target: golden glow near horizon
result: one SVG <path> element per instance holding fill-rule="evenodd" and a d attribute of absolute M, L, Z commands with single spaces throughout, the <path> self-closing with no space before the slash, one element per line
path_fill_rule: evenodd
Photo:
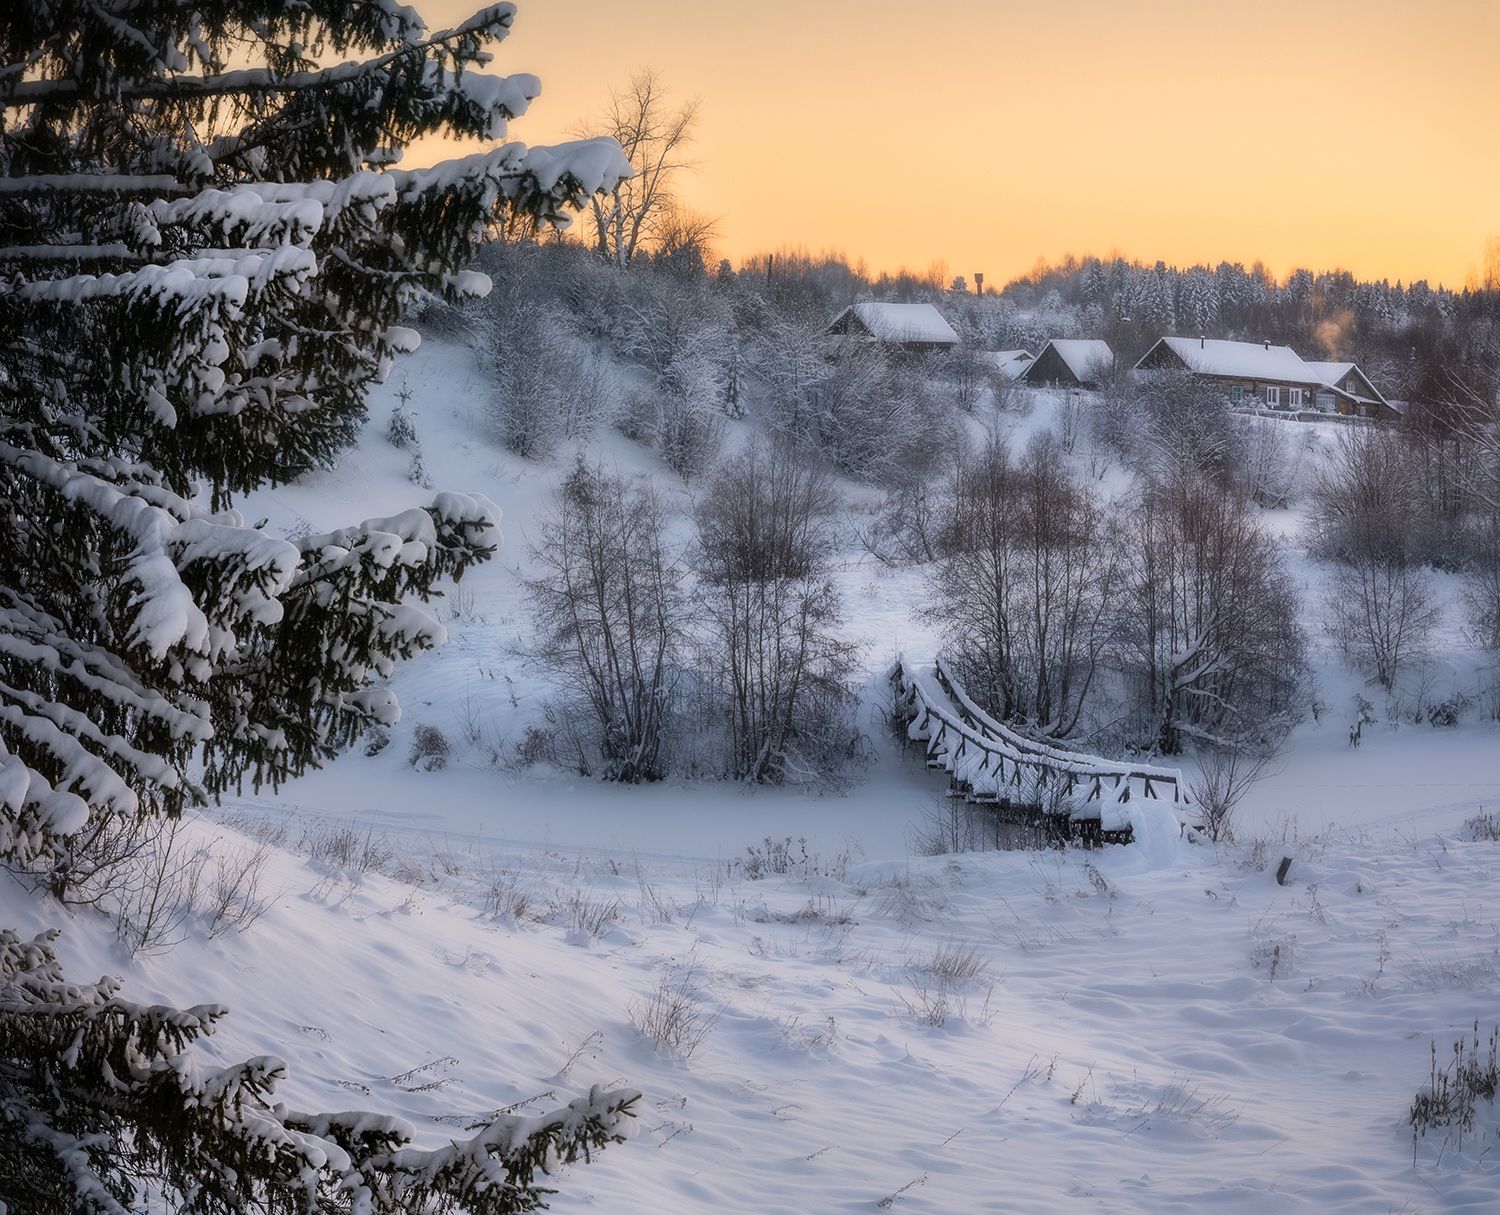
<path fill-rule="evenodd" d="M 680 191 L 690 207 L 721 218 L 720 251 L 732 258 L 785 247 L 838 250 L 876 270 L 946 263 L 949 272 L 999 285 L 1045 259 L 1090 252 L 1177 263 L 1262 260 L 1279 276 L 1298 266 L 1461 287 L 1481 264 L 1487 240 L 1500 233 L 1500 0 L 1243 0 L 1026 0 L 931 0 L 919 5 L 883 0 L 519 0 L 513 35 L 500 47 L 495 70 L 537 74 L 544 92 L 511 134 L 529 143 L 555 142 L 641 67 L 654 67 L 677 98 L 701 98 L 696 170 Z M 468 15 L 477 0 L 415 0 L 434 29 Z M 453 151 L 429 144 L 408 152 L 408 163 L 427 163 Z"/>

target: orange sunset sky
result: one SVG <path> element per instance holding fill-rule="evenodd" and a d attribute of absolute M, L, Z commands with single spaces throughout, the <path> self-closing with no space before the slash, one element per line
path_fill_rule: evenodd
<path fill-rule="evenodd" d="M 1029 0 L 1025 3 L 914 0 L 519 0 L 513 35 L 499 49 L 497 68 L 539 74 L 544 92 L 511 136 L 532 143 L 554 142 L 640 67 L 653 66 L 678 98 L 701 98 L 696 171 L 681 190 L 690 207 L 721 217 L 720 251 L 734 258 L 783 246 L 840 250 L 878 270 L 945 262 L 951 275 L 981 270 L 996 285 L 1071 250 L 1177 262 L 1262 259 L 1278 275 L 1300 265 L 1461 286 L 1481 263 L 1487 241 L 1500 234 L 1500 0 L 1135 0 Z M 478 0 L 417 0 L 434 29 L 469 15 Z M 445 149 L 415 148 L 407 163 L 429 161 Z"/>

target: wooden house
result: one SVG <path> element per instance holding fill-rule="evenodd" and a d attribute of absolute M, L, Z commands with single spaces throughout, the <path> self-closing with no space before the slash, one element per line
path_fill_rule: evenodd
<path fill-rule="evenodd" d="M 1137 372 L 1169 371 L 1184 372 L 1222 385 L 1232 404 L 1294 412 L 1307 411 L 1376 418 L 1395 418 L 1396 412 L 1355 364 L 1344 362 L 1308 362 L 1287 346 L 1206 338 L 1161 337 L 1134 366 Z"/>
<path fill-rule="evenodd" d="M 829 326 L 829 334 L 864 340 L 904 351 L 918 353 L 947 350 L 959 344 L 959 336 L 933 305 L 928 303 L 898 303 L 867 301 L 846 307 Z"/>
<path fill-rule="evenodd" d="M 1097 388 L 1101 380 L 1114 368 L 1114 354 L 1107 342 L 1095 339 L 1051 339 L 1018 377 L 1020 382 L 1037 387 Z"/>

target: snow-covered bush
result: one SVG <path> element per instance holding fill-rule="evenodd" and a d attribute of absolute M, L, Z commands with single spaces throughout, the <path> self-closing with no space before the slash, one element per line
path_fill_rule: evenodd
<path fill-rule="evenodd" d="M 506 284 L 485 303 L 478 341 L 481 359 L 491 372 L 494 388 L 490 406 L 491 416 L 502 441 L 514 453 L 534 460 L 547 457 L 565 440 L 586 436 L 614 413 L 614 391 L 596 354 L 573 332 L 569 317 L 555 307 L 537 301 L 525 281 Z"/>
<path fill-rule="evenodd" d="M 1495 714 L 1500 717 L 1500 515 L 1481 525 L 1472 543 L 1472 560 L 1463 577 L 1462 601 L 1466 618 L 1468 636 L 1472 643 L 1488 655 L 1492 664 L 1492 677 L 1495 682 Z"/>
<path fill-rule="evenodd" d="M 1251 416 L 1232 418 L 1242 437 L 1239 446 L 1243 456 L 1241 472 L 1244 483 L 1244 491 L 1251 500 L 1262 507 L 1278 509 L 1290 506 L 1298 496 L 1303 478 L 1303 465 L 1306 447 L 1295 440 L 1304 437 L 1295 433 L 1289 424 L 1279 419 Z"/>
<path fill-rule="evenodd" d="M 451 744 L 439 728 L 430 724 L 420 723 L 414 728 L 412 743 L 408 757 L 409 764 L 423 771 L 434 771 L 446 767 L 451 751 Z"/>
<path fill-rule="evenodd" d="M 403 388 L 397 403 L 393 408 L 387 425 L 386 436 L 388 441 L 399 449 L 410 450 L 419 442 L 414 423 L 407 408 L 411 390 Z"/>

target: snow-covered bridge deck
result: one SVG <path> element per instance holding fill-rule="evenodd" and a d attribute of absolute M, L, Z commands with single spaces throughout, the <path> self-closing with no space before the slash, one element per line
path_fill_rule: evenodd
<path fill-rule="evenodd" d="M 1136 797 L 1185 807 L 1188 801 L 1178 769 L 1119 762 L 1071 751 L 1024 737 L 986 715 L 939 662 L 918 665 L 899 658 L 890 674 L 895 693 L 895 711 L 906 724 L 906 737 L 925 744 L 927 766 L 947 770 L 956 794 L 970 802 L 1005 809 L 1063 817 L 1080 828 L 1093 828 L 1106 837 L 1128 837 L 1131 819 L 1125 805 Z"/>

